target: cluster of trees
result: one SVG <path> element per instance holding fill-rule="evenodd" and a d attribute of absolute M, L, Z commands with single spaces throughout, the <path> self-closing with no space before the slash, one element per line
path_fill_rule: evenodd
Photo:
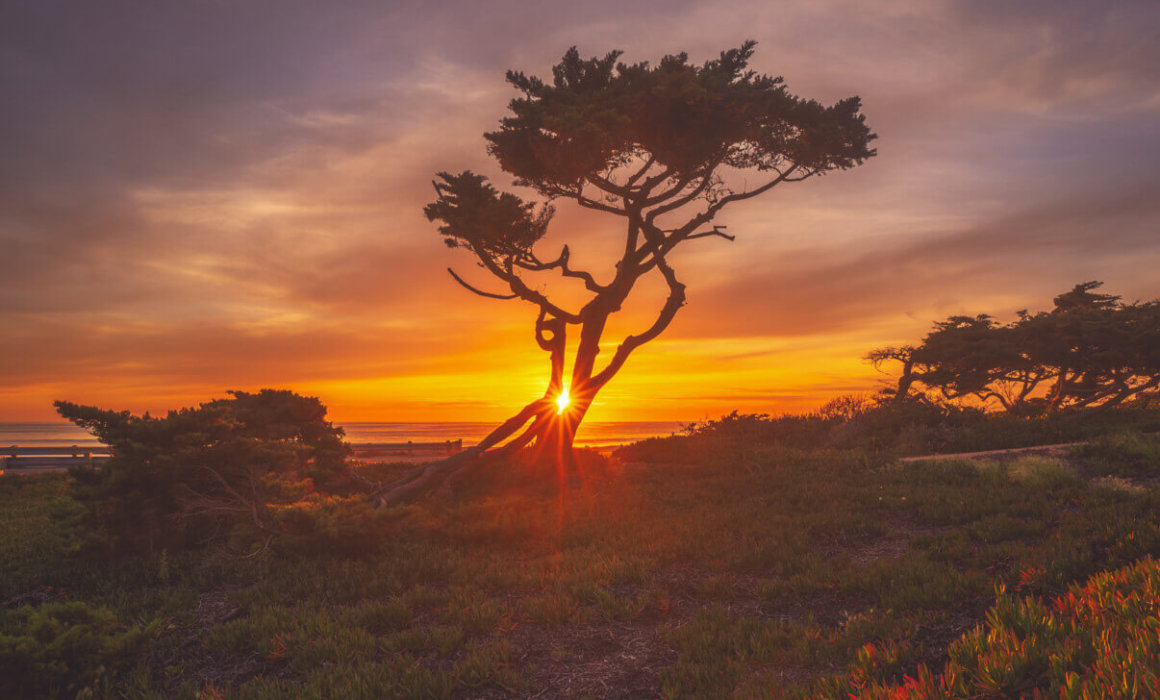
<path fill-rule="evenodd" d="M 1102 283 L 1093 281 L 1079 284 L 1068 292 L 1055 297 L 1053 310 L 1034 314 L 1021 310 L 1014 321 L 1002 325 L 988 315 L 954 316 L 937 323 L 920 345 L 878 348 L 866 357 L 878 367 L 887 362 L 900 362 L 902 369 L 896 388 L 887 391 L 896 402 L 902 402 L 917 396 L 946 400 L 968 399 L 1015 414 L 1031 416 L 1068 409 L 1110 408 L 1155 397 L 1160 383 L 1160 301 L 1125 303 L 1120 297 L 1094 292 Z"/>
<path fill-rule="evenodd" d="M 165 417 L 140 416 L 62 401 L 55 402 L 59 414 L 86 429 L 112 448 L 112 457 L 94 468 L 73 468 L 77 499 L 87 508 L 89 532 L 115 550 L 126 552 L 179 548 L 228 536 L 241 524 L 247 531 L 272 535 L 282 531 L 278 508 L 316 492 L 335 494 L 348 492 L 352 486 L 346 459 L 350 452 L 342 429 L 325 420 L 326 409 L 318 399 L 286 391 L 264 389 L 256 393 L 230 392 L 230 397 L 167 413 Z"/>

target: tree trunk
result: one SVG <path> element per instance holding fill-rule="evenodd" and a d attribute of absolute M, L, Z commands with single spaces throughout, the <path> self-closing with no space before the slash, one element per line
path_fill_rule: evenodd
<path fill-rule="evenodd" d="M 1047 409 L 1047 413 L 1057 413 L 1061 408 L 1066 398 L 1067 389 L 1069 382 L 1067 377 L 1068 369 L 1065 367 L 1061 367 L 1056 382 L 1048 392 L 1046 399 Z"/>
<path fill-rule="evenodd" d="M 493 460 L 508 457 L 525 448 L 532 459 L 552 468 L 562 481 L 574 485 L 578 479 L 574 447 L 575 435 L 599 389 L 583 384 L 571 395 L 569 405 L 561 410 L 557 402 L 559 391 L 555 382 L 550 382 L 549 390 L 544 397 L 532 402 L 494 430 L 478 444 L 446 459 L 417 468 L 401 480 L 387 486 L 372 494 L 372 499 L 379 508 L 409 501 L 453 478 L 458 479 Z"/>
<path fill-rule="evenodd" d="M 891 403 L 902 405 L 909 398 L 910 390 L 914 380 L 913 368 L 914 362 L 913 357 L 907 356 L 903 363 L 903 369 L 897 383 L 896 392 Z"/>
<path fill-rule="evenodd" d="M 573 365 L 568 405 L 560 407 L 557 401 L 565 389 L 563 378 L 566 325 L 562 319 L 551 317 L 542 309 L 536 324 L 536 339 L 541 348 L 550 353 L 551 371 L 547 390 L 543 397 L 526 405 L 521 411 L 495 429 L 477 445 L 449 458 L 416 469 L 401 480 L 371 495 L 379 508 L 410 500 L 453 477 L 457 479 L 495 458 L 503 458 L 527 447 L 534 460 L 554 466 L 558 478 L 574 485 L 579 478 L 573 445 L 576 433 L 597 394 L 619 370 L 633 350 L 663 330 L 684 301 L 684 286 L 676 282 L 665 267 L 672 292 L 655 325 L 640 336 L 631 336 L 619 347 L 615 356 L 599 374 L 594 374 L 599 345 L 609 314 L 616 310 L 627 291 L 618 290 L 616 295 L 592 304 L 583 312 L 580 337 Z"/>

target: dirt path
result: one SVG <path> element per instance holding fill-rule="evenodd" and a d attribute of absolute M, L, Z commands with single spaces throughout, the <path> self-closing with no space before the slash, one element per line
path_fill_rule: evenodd
<path fill-rule="evenodd" d="M 900 458 L 899 461 L 906 462 L 954 459 L 973 459 L 1010 454 L 1033 453 L 1041 453 L 1052 456 L 1063 456 L 1066 449 L 1077 445 L 1084 444 L 1083 442 L 1070 442 L 1053 444 L 972 452 L 924 455 Z"/>

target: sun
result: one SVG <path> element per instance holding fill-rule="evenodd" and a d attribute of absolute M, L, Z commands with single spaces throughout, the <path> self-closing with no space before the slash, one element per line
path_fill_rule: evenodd
<path fill-rule="evenodd" d="M 564 388 L 557 398 L 556 402 L 558 406 L 558 415 L 563 413 L 569 405 L 569 396 L 568 389 Z"/>

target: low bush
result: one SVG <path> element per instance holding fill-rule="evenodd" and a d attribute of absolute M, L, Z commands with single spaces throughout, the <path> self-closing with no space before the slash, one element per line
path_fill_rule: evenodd
<path fill-rule="evenodd" d="M 777 416 L 733 413 L 687 426 L 682 436 L 646 440 L 621 448 L 617 455 L 627 461 L 666 461 L 676 463 L 697 463 L 712 459 L 743 459 L 754 446 L 776 446 L 803 449 L 859 449 L 905 455 L 969 452 L 1081 441 L 1124 432 L 1136 433 L 1160 430 L 1160 410 L 1145 407 L 1105 409 L 1095 412 L 1061 412 L 1032 417 L 1006 413 L 989 413 L 977 408 L 936 402 L 920 397 L 898 402 L 881 397 L 841 396 L 815 412 Z M 1109 461 L 1115 463 L 1118 457 L 1109 454 Z"/>
<path fill-rule="evenodd" d="M 37 608 L 26 606 L 11 610 L 0 611 L 0 697 L 91 697 L 114 685 L 120 675 L 137 663 L 138 655 L 160 628 L 160 620 L 129 626 L 120 624 L 111 610 L 103 607 L 92 607 L 81 602 L 45 603 Z"/>
<path fill-rule="evenodd" d="M 280 502 L 290 503 L 315 490 L 338 494 L 351 488 L 345 460 L 350 448 L 342 441 L 343 431 L 325 420 L 326 409 L 317 398 L 266 389 L 257 393 L 233 392 L 231 397 L 170 413 L 161 419 L 57 401 L 56 406 L 62 416 L 87 429 L 112 449 L 112 458 L 94 467 L 74 467 L 71 472 L 76 481 L 76 498 L 88 508 L 91 530 L 104 536 L 106 545 L 121 553 L 183 548 L 228 536 L 237 525 L 274 533 L 270 506 Z"/>
<path fill-rule="evenodd" d="M 342 554 L 352 556 L 368 556 L 379 552 L 383 543 L 382 530 L 391 517 L 389 512 L 377 510 L 363 497 L 315 496 L 272 510 L 270 525 L 283 535 L 279 540 L 278 547 L 288 552 L 300 554 Z"/>

